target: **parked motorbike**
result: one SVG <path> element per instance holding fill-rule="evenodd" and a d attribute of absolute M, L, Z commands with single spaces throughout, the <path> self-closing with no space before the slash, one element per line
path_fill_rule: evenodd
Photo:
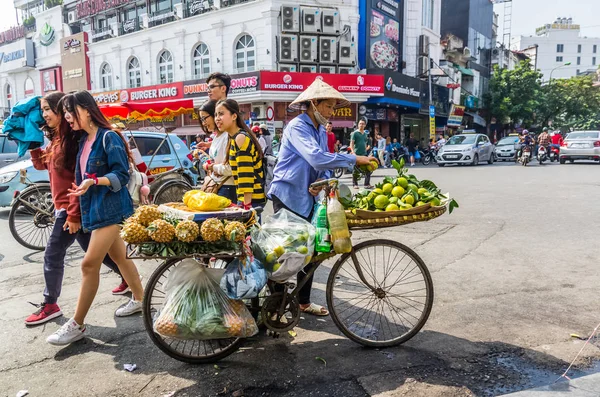
<path fill-rule="evenodd" d="M 437 154 L 437 150 L 428 148 L 428 149 L 423 150 L 423 153 L 421 159 L 421 163 L 426 166 L 433 162 L 433 164 L 437 162 L 436 158 Z"/>
<path fill-rule="evenodd" d="M 538 161 L 540 165 L 542 165 L 544 161 L 548 160 L 547 150 L 545 146 L 540 145 L 538 149 L 537 158 Z"/>
<path fill-rule="evenodd" d="M 520 156 L 519 161 L 523 166 L 527 166 L 527 164 L 531 161 L 532 155 L 532 150 L 531 146 L 524 146 L 522 150 L 521 157 Z"/>
<path fill-rule="evenodd" d="M 338 168 L 334 169 L 333 174 L 334 177 L 339 179 L 343 175 L 346 170 L 345 168 Z M 347 145 L 344 145 L 339 148 L 337 152 L 339 153 L 348 154 L 351 152 L 351 148 Z"/>

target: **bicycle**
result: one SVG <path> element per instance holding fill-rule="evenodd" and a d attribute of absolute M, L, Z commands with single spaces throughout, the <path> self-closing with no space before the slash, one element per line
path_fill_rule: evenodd
<path fill-rule="evenodd" d="M 362 242 L 353 247 L 350 253 L 342 254 L 333 266 L 327 280 L 326 297 L 331 317 L 337 327 L 346 337 L 363 346 L 380 348 L 403 344 L 417 334 L 427 321 L 433 304 L 434 292 L 431 276 L 423 260 L 411 249 L 396 241 L 377 239 Z M 167 299 L 164 288 L 170 273 L 187 257 L 167 258 L 151 275 L 145 289 L 143 313 L 145 327 L 153 343 L 166 354 L 180 361 L 195 364 L 212 363 L 222 359 L 235 352 L 244 341 L 240 338 L 205 340 L 185 340 L 163 337 L 154 331 L 153 322 Z M 247 303 L 251 312 L 275 336 L 290 330 L 298 324 L 301 312 L 298 301 L 298 293 L 309 276 L 297 285 L 283 282 L 284 288 L 275 289 L 276 283 L 269 281 L 263 295 L 253 299 Z M 312 275 L 324 261 L 338 255 L 334 252 L 315 255 L 306 274 Z M 324 187 L 327 194 L 337 187 L 337 178 L 313 183 L 311 187 Z M 199 266 L 207 266 L 215 254 L 193 255 Z M 219 255 L 219 262 L 223 267 L 242 254 Z"/>

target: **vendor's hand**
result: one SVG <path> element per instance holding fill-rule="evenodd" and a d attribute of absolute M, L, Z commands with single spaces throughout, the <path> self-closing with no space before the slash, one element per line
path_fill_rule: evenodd
<path fill-rule="evenodd" d="M 375 161 L 379 163 L 379 162 L 375 157 L 369 156 L 356 156 L 356 164 L 357 166 L 364 165 L 369 165 L 371 161 Z"/>
<path fill-rule="evenodd" d="M 67 220 L 64 225 L 63 228 L 63 230 L 67 231 L 68 230 L 70 234 L 74 234 L 78 232 L 79 231 L 81 227 L 81 223 L 77 222 L 71 222 Z"/>
<path fill-rule="evenodd" d="M 69 194 L 68 192 L 67 196 L 81 196 L 86 193 L 91 186 L 95 184 L 94 180 L 92 179 L 86 179 L 82 181 L 82 183 L 78 186 L 72 183 L 72 189 L 68 189 Z"/>
<path fill-rule="evenodd" d="M 323 186 L 318 186 L 320 187 L 312 188 L 310 186 L 308 190 L 311 195 L 315 197 L 320 193 L 323 188 Z M 322 179 L 322 178 L 320 179 L 318 179 L 314 182 L 318 182 L 324 179 Z"/>

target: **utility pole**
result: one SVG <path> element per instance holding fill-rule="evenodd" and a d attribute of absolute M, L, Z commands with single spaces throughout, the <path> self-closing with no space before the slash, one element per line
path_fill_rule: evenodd
<path fill-rule="evenodd" d="M 432 96 L 432 77 L 431 68 L 432 64 L 431 53 L 431 42 L 428 45 L 428 86 L 429 90 L 428 95 L 429 108 L 430 126 L 430 139 L 435 139 L 435 107 L 433 103 Z"/>

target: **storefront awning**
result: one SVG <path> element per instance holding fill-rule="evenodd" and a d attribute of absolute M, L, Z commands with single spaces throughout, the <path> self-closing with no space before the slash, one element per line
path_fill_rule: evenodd
<path fill-rule="evenodd" d="M 485 119 L 477 114 L 478 113 L 468 112 L 464 112 L 473 118 L 474 123 L 484 127 L 487 125 Z"/>
<path fill-rule="evenodd" d="M 179 127 L 170 132 L 177 135 L 194 135 L 204 133 L 201 126 L 184 126 L 183 127 Z"/>
<path fill-rule="evenodd" d="M 420 102 L 413 102 L 386 97 L 372 97 L 365 102 L 368 104 L 384 104 L 382 105 L 388 104 L 397 106 L 410 107 L 420 109 Z"/>
<path fill-rule="evenodd" d="M 335 119 L 331 120 L 332 123 L 334 128 L 353 128 L 355 124 L 355 122 L 351 120 L 336 120 Z"/>
<path fill-rule="evenodd" d="M 474 73 L 472 69 L 466 68 L 463 67 L 459 65 L 455 65 L 455 66 L 463 75 L 474 76 Z"/>

